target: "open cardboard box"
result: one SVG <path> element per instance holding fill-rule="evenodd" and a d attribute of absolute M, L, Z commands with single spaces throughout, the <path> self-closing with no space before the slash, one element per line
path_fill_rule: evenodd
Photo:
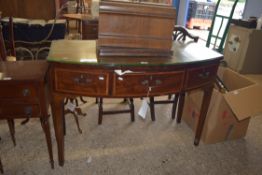
<path fill-rule="evenodd" d="M 227 68 L 219 68 L 218 75 L 224 83 L 229 90 L 229 92 L 223 93 L 219 92 L 216 88 L 214 88 L 204 127 L 202 134 L 201 140 L 207 144 L 214 143 L 241 138 L 245 136 L 247 131 L 248 125 L 251 117 L 256 115 L 262 113 L 262 86 L 255 83 L 243 76 Z M 200 108 L 202 100 L 203 92 L 198 90 L 187 93 L 186 95 L 184 109 L 182 118 L 195 132 L 197 123 L 199 118 Z"/>

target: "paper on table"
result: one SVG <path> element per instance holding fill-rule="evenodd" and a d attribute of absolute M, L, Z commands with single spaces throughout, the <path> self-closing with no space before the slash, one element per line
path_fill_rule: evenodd
<path fill-rule="evenodd" d="M 145 119 L 146 118 L 146 114 L 149 106 L 148 107 L 148 103 L 146 99 L 143 99 L 142 102 L 141 106 L 138 112 L 138 114 L 141 118 Z"/>
<path fill-rule="evenodd" d="M 113 71 L 118 75 L 120 75 L 120 76 L 128 73 L 132 73 L 134 71 L 127 70 L 123 72 L 122 70 L 118 69 Z"/>
<path fill-rule="evenodd" d="M 75 111 L 76 105 L 70 102 L 68 102 L 65 107 L 67 109 L 68 109 L 73 112 Z"/>

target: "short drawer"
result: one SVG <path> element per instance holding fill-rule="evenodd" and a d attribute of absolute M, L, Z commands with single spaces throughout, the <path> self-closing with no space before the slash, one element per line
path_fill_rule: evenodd
<path fill-rule="evenodd" d="M 177 92 L 181 90 L 183 82 L 184 74 L 183 70 L 178 72 L 158 72 L 152 73 L 154 72 L 140 73 L 133 73 L 120 76 L 116 74 L 114 76 L 113 96 L 147 96 L 168 94 Z"/>
<path fill-rule="evenodd" d="M 10 117 L 14 116 L 17 118 L 21 117 L 22 118 L 26 117 L 24 116 L 31 117 L 38 117 L 41 115 L 41 111 L 39 105 L 37 104 L 30 104 L 19 102 L 14 101 L 7 102 L 9 101 L 0 101 L 0 116 L 5 117 Z"/>
<path fill-rule="evenodd" d="M 4 84 L 3 82 L 0 87 L 0 98 L 18 98 L 33 99 L 37 97 L 37 90 L 36 86 L 32 85 L 16 84 L 18 83 L 10 85 L 9 83 Z"/>
<path fill-rule="evenodd" d="M 211 65 L 213 66 L 208 66 L 204 67 L 196 68 L 189 69 L 187 72 L 185 85 L 186 89 L 189 89 L 199 87 L 209 83 L 214 80 L 215 77 L 217 72 L 218 65 Z"/>
<path fill-rule="evenodd" d="M 56 70 L 55 68 L 55 90 L 61 92 L 73 93 L 76 94 L 90 96 L 101 96 L 108 95 L 109 81 L 109 74 L 101 71 L 80 71 L 68 69 L 57 68 Z"/>

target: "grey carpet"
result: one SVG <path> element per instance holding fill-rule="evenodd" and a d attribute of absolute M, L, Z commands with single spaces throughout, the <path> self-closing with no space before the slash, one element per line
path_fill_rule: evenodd
<path fill-rule="evenodd" d="M 252 175 L 261 174 L 262 170 L 262 117 L 253 117 L 250 123 L 247 135 L 244 139 L 209 145 L 204 145 L 202 142 L 197 148 L 193 144 L 193 133 L 184 122 L 178 125 L 170 119 L 171 105 L 156 105 L 156 122 L 151 122 L 149 112 L 145 121 L 136 115 L 136 122 L 130 123 L 130 114 L 125 114 L 109 116 L 105 116 L 101 126 L 97 125 L 98 108 L 94 103 L 94 99 L 90 98 L 86 98 L 89 103 L 81 106 L 88 115 L 85 117 L 79 117 L 81 127 L 83 131 L 83 135 L 78 133 L 74 119 L 69 113 L 66 117 L 67 134 L 65 138 L 65 157 L 66 159 L 64 167 L 58 167 L 56 143 L 53 130 L 52 120 L 50 120 L 52 135 L 53 147 L 55 163 L 55 168 L 53 171 L 50 167 L 45 139 L 38 119 L 33 119 L 24 126 L 20 125 L 21 120 L 16 120 L 16 134 L 17 146 L 13 147 L 6 121 L 0 121 L 0 135 L 2 139 L 0 142 L 0 153 L 4 167 L 5 174 L 10 175 L 16 174 L 21 175 L 96 175 L 170 175 L 178 174 L 183 175 L 231 175 L 235 174 Z M 119 100 L 113 100 L 111 104 L 106 104 L 106 108 L 126 108 Z M 136 112 L 142 101 L 135 99 Z M 111 102 L 110 99 L 105 102 Z"/>

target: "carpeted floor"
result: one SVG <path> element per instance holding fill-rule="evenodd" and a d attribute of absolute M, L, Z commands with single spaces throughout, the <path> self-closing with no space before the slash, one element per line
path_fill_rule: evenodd
<path fill-rule="evenodd" d="M 38 119 L 31 119 L 26 125 L 20 125 L 21 120 L 16 120 L 16 135 L 17 145 L 15 148 L 12 143 L 6 121 L 0 121 L 0 135 L 2 139 L 0 142 L 0 154 L 6 175 L 97 175 L 172 175 L 176 174 L 185 175 L 249 175 L 259 175 L 262 171 L 262 116 L 252 117 L 246 137 L 238 140 L 209 145 L 201 143 L 197 148 L 193 144 L 193 133 L 184 122 L 178 125 L 170 119 L 171 105 L 156 105 L 156 122 L 151 122 L 149 112 L 145 121 L 136 115 L 136 122 L 130 123 L 130 114 L 125 114 L 109 116 L 105 116 L 101 126 L 97 125 L 98 108 L 93 98 L 85 98 L 89 103 L 82 105 L 83 110 L 88 113 L 86 117 L 79 117 L 80 123 L 83 133 L 79 135 L 74 119 L 69 113 L 66 117 L 67 134 L 65 138 L 65 163 L 64 167 L 58 167 L 56 143 L 53 130 L 52 120 L 50 120 L 51 126 L 54 156 L 55 162 L 55 168 L 53 171 L 50 167 L 45 139 Z M 119 100 L 112 100 L 108 99 L 105 103 L 105 108 L 125 108 L 126 106 Z M 141 103 L 140 99 L 135 100 L 136 111 L 138 110 Z M 257 79 L 257 76 L 251 76 L 251 78 Z M 262 80 L 261 75 L 258 80 Z"/>
<path fill-rule="evenodd" d="M 157 121 L 153 123 L 148 116 L 145 121 L 137 117 L 135 123 L 130 123 L 130 118 L 128 114 L 109 116 L 105 117 L 101 126 L 97 126 L 97 106 L 93 104 L 94 99 L 87 99 L 91 102 L 83 108 L 89 115 L 85 117 L 80 117 L 81 128 L 83 129 L 83 134 L 79 134 L 72 116 L 66 116 L 67 122 L 67 134 L 65 138 L 66 161 L 63 169 L 57 165 L 57 156 L 55 139 L 53 133 L 53 146 L 56 163 L 55 169 L 51 171 L 48 161 L 48 156 L 44 136 L 38 120 L 31 120 L 26 126 L 21 126 L 17 120 L 16 131 L 17 146 L 13 147 L 6 124 L 1 122 L 1 128 L 0 133 L 2 140 L 0 143 L 2 160 L 5 170 L 5 174 L 102 174 L 109 175 L 136 174 L 212 174 L 260 174 L 262 169 L 261 165 L 262 157 L 262 135 L 260 134 L 262 130 L 262 117 L 256 117 L 252 119 L 245 139 L 210 145 L 206 145 L 202 144 L 198 147 L 193 146 L 193 133 L 184 123 L 177 125 L 169 119 L 171 106 L 157 106 Z M 119 108 L 125 106 L 118 101 L 114 101 L 115 104 L 106 105 L 109 107 Z M 136 99 L 136 107 L 141 102 Z"/>

